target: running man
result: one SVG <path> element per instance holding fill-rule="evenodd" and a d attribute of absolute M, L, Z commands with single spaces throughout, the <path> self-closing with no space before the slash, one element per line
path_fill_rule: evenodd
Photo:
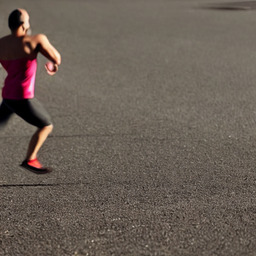
<path fill-rule="evenodd" d="M 0 39 L 0 63 L 7 72 L 7 76 L 2 89 L 2 102 L 0 106 L 0 126 L 4 126 L 14 112 L 16 114 L 30 124 L 38 128 L 32 137 L 29 144 L 26 157 L 21 166 L 32 171 L 39 173 L 44 173 L 50 170 L 42 166 L 37 157 L 38 152 L 41 147 L 48 136 L 52 132 L 53 126 L 49 115 L 40 103 L 34 96 L 34 90 L 37 65 L 37 56 L 39 52 L 51 61 L 46 66 L 48 74 L 53 75 L 58 71 L 58 67 L 61 63 L 61 57 L 57 50 L 52 46 L 46 36 L 42 34 L 33 35 L 29 35 L 30 29 L 29 16 L 26 10 L 22 9 L 16 9 L 9 15 L 8 24 L 12 33 Z"/>

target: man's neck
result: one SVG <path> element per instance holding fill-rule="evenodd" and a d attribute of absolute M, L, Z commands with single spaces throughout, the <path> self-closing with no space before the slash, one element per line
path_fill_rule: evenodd
<path fill-rule="evenodd" d="M 16 37 L 21 37 L 25 36 L 25 32 L 21 29 L 23 28 L 21 28 L 17 29 L 17 30 L 12 32 L 12 35 Z"/>

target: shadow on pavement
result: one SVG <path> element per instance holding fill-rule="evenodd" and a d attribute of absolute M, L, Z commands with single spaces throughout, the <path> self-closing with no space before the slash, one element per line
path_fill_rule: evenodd
<path fill-rule="evenodd" d="M 210 4 L 206 6 L 203 7 L 203 9 L 221 10 L 226 11 L 240 11 L 255 10 L 256 8 L 256 1 L 246 1 L 244 2 L 229 2 L 218 4 Z"/>
<path fill-rule="evenodd" d="M 17 187 L 48 187 L 65 186 L 70 186 L 81 185 L 81 183 L 40 183 L 42 184 L 38 183 L 40 184 L 0 184 L 0 188 Z"/>

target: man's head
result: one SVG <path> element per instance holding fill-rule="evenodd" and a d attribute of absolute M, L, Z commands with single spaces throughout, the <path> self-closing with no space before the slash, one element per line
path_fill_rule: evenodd
<path fill-rule="evenodd" d="M 10 15 L 9 16 L 8 23 L 9 27 L 12 32 L 12 33 L 18 31 L 18 29 L 22 29 L 22 31 L 26 34 L 30 27 L 29 18 L 29 16 L 26 10 L 22 9 L 17 9 L 13 11 L 12 11 Z"/>

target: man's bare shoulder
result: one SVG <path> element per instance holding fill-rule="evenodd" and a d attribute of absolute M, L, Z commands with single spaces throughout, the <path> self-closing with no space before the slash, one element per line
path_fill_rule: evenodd
<path fill-rule="evenodd" d="M 35 34 L 37 35 L 30 36 L 32 41 L 34 41 L 38 43 L 42 43 L 48 40 L 46 35 L 42 34 Z"/>
<path fill-rule="evenodd" d="M 6 56 L 8 49 L 9 46 L 11 41 L 10 38 L 10 36 L 5 36 L 1 38 L 0 39 L 0 59 L 2 59 L 6 58 Z"/>
<path fill-rule="evenodd" d="M 6 35 L 6 36 L 0 38 L 0 43 L 2 43 L 8 41 L 10 39 L 10 35 Z"/>

